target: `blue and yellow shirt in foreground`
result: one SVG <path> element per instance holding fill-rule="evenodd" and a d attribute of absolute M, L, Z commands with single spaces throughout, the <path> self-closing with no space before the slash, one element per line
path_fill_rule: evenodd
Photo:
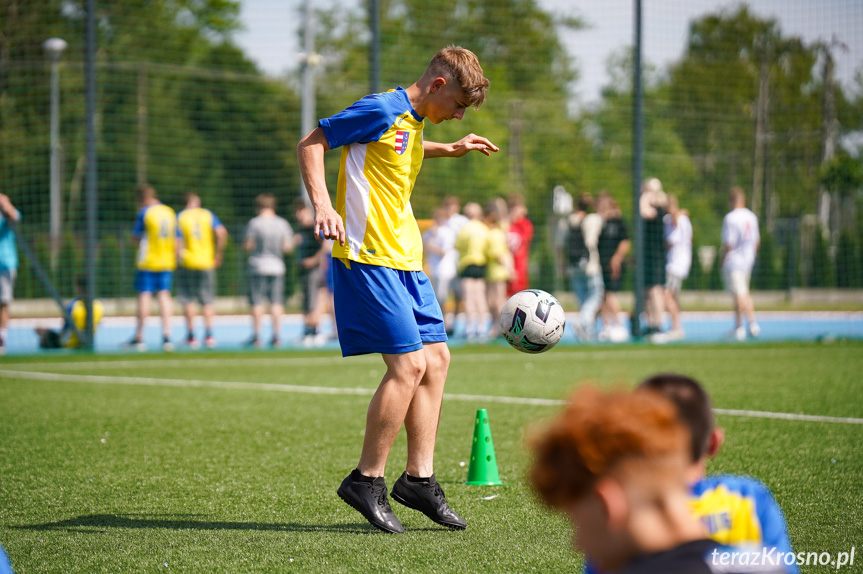
<path fill-rule="evenodd" d="M 138 270 L 155 272 L 172 271 L 176 268 L 176 214 L 173 209 L 161 203 L 142 208 L 138 213 L 133 230 L 133 237 L 140 240 L 137 259 L 137 266 Z"/>
<path fill-rule="evenodd" d="M 696 515 L 702 522 L 710 538 L 728 546 L 741 547 L 776 548 L 776 551 L 784 554 L 792 551 L 785 520 L 781 510 L 767 487 L 754 478 L 744 476 L 722 475 L 704 477 L 693 486 L 691 504 Z M 789 566 L 785 565 L 786 570 L 791 573 L 798 573 L 796 564 Z"/>
<path fill-rule="evenodd" d="M 177 237 L 183 239 L 183 246 L 179 254 L 179 265 L 184 268 L 195 270 L 209 270 L 215 268 L 215 230 L 223 224 L 213 212 L 205 208 L 198 207 L 182 209 L 177 216 Z"/>
<path fill-rule="evenodd" d="M 781 510 L 766 486 L 752 477 L 729 475 L 716 475 L 703 478 L 692 487 L 690 504 L 696 517 L 702 522 L 708 537 L 726 546 L 743 549 L 776 549 L 774 556 L 779 553 L 786 554 L 792 551 L 785 520 Z M 799 574 L 796 563 L 789 565 L 780 561 L 787 574 Z M 586 574 L 599 574 L 599 570 L 589 560 L 584 569 Z"/>
<path fill-rule="evenodd" d="M 332 257 L 408 271 L 422 271 L 422 238 L 411 208 L 410 198 L 423 158 L 423 120 L 414 110 L 404 89 L 400 87 L 395 90 L 366 96 L 338 114 L 319 121 L 331 149 L 343 147 L 338 183 L 336 209 L 344 221 L 346 233 L 346 246 L 334 245 Z"/>

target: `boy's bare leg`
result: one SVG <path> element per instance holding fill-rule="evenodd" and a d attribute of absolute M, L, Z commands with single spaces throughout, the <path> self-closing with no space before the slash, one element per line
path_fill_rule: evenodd
<path fill-rule="evenodd" d="M 367 412 L 366 429 L 361 456 L 357 468 L 364 476 L 375 477 L 383 476 L 388 455 L 402 424 L 406 422 L 406 418 L 414 396 L 424 376 L 426 367 L 424 350 L 419 350 L 408 353 L 398 354 L 382 354 L 387 370 L 371 401 Z"/>
<path fill-rule="evenodd" d="M 426 365 L 425 372 L 410 404 L 405 421 L 408 454 L 406 470 L 409 475 L 416 477 L 430 477 L 434 471 L 434 452 L 444 390 L 450 359 L 450 354 L 446 343 L 426 343 L 423 349 Z"/>

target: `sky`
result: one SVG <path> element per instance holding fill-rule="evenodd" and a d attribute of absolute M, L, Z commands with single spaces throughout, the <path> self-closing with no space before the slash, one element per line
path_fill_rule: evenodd
<path fill-rule="evenodd" d="M 602 87 L 609 82 L 606 66 L 609 56 L 632 44 L 633 30 L 633 0 L 536 0 L 540 7 L 551 13 L 579 16 L 589 25 L 589 29 L 577 31 L 561 30 L 561 40 L 574 60 L 580 76 L 574 87 L 574 94 L 578 102 L 588 104 L 599 99 Z M 848 47 L 834 50 L 837 78 L 847 87 L 851 87 L 855 73 L 863 73 L 863 0 L 750 0 L 747 4 L 758 17 L 776 18 L 784 36 L 799 36 L 808 42 L 821 41 L 830 43 L 834 37 Z M 296 69 L 301 49 L 296 42 L 302 0 L 241 0 L 241 19 L 246 29 L 234 36 L 237 42 L 265 73 L 277 76 Z M 741 2 L 709 0 L 643 0 L 643 60 L 661 69 L 682 56 L 687 37 L 689 24 L 692 20 L 721 9 L 734 10 Z M 312 0 L 313 6 L 319 5 L 358 9 L 363 0 Z"/>

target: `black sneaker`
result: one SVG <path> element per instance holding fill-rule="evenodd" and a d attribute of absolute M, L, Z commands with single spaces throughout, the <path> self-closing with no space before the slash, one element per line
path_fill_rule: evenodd
<path fill-rule="evenodd" d="M 375 478 L 372 483 L 356 481 L 348 474 L 337 490 L 339 497 L 352 507 L 358 511 L 375 527 L 385 532 L 392 533 L 404 533 L 404 528 L 393 512 L 387 498 L 387 487 L 383 477 Z"/>
<path fill-rule="evenodd" d="M 406 471 L 395 483 L 391 493 L 392 499 L 410 508 L 420 511 L 433 521 L 454 530 L 465 530 L 468 524 L 448 506 L 444 492 L 436 480 L 433 473 L 428 482 L 412 482 L 408 480 Z"/>

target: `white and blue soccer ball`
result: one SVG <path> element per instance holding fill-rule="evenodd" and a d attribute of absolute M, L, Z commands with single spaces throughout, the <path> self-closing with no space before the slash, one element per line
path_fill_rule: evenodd
<path fill-rule="evenodd" d="M 552 295 L 540 289 L 527 289 L 514 294 L 503 307 L 500 319 L 501 334 L 513 348 L 523 352 L 533 354 L 545 352 L 555 346 L 560 340 L 564 332 L 565 324 L 565 312 L 558 300 Z"/>

